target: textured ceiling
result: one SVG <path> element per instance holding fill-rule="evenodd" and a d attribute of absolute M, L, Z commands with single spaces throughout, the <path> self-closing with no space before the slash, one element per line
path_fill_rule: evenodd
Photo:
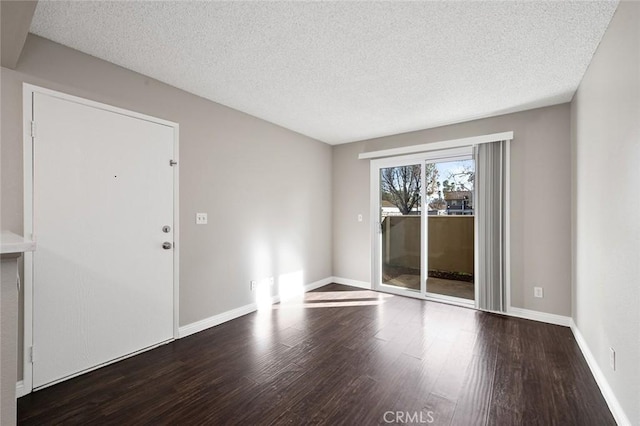
<path fill-rule="evenodd" d="M 478 2 L 206 2 L 185 1 L 157 2 L 39 1 L 31 28 L 33 33 L 157 79 L 190 92 L 320 140 L 335 144 L 410 131 L 570 101 L 617 6 L 617 2 L 506 1 Z"/>

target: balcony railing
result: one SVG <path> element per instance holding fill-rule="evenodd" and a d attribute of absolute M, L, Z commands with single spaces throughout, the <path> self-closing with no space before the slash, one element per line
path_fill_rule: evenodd
<path fill-rule="evenodd" d="M 436 270 L 474 274 L 474 216 L 464 215 L 455 215 L 453 216 L 428 216 L 428 265 L 430 270 Z M 405 216 L 389 216 L 384 219 L 382 224 L 383 260 L 386 264 L 411 268 L 420 269 L 420 216 L 407 215 Z"/>

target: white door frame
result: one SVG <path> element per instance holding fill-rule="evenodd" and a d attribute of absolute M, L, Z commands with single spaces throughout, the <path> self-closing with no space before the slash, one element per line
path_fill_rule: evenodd
<path fill-rule="evenodd" d="M 409 297 L 420 298 L 424 298 L 426 283 L 425 259 L 426 237 L 424 207 L 424 197 L 422 197 L 424 190 L 424 185 L 421 186 L 421 221 L 420 258 L 421 271 L 420 286 L 420 291 L 414 291 L 391 285 L 386 285 L 382 283 L 381 275 L 382 237 L 380 215 L 381 208 L 380 203 L 381 199 L 380 194 L 380 170 L 384 168 L 423 164 L 425 155 L 423 154 L 385 158 L 371 161 L 370 170 L 370 176 L 371 206 L 370 210 L 371 218 L 371 246 L 372 259 L 371 266 L 372 288 L 377 291 L 391 293 Z M 425 168 L 421 165 L 421 174 L 422 182 L 424 182 Z"/>
<path fill-rule="evenodd" d="M 447 149 L 465 147 L 474 149 L 481 144 L 502 141 L 506 142 L 505 146 L 504 173 L 505 177 L 504 188 L 504 212 L 505 216 L 504 229 L 505 294 L 506 302 L 506 312 L 499 312 L 514 315 L 514 309 L 511 304 L 511 225 L 510 217 L 511 209 L 511 153 L 510 144 L 514 137 L 513 131 L 489 134 L 463 138 L 439 141 L 383 150 L 360 153 L 358 159 L 371 159 L 370 170 L 370 209 L 371 279 L 372 289 L 379 290 L 376 282 L 380 282 L 380 271 L 377 266 L 380 262 L 379 243 L 380 234 L 379 215 L 380 208 L 378 182 L 380 165 L 392 166 L 395 160 L 406 159 L 411 159 L 415 162 L 423 158 L 426 153 L 432 158 L 440 158 Z M 428 300 L 435 300 L 428 296 L 421 296 L 416 292 L 397 290 L 388 285 L 383 291 L 387 291 L 406 296 L 422 298 Z M 479 251 L 477 233 L 477 215 L 474 223 L 475 253 Z M 458 303 L 441 298 L 436 300 L 440 302 L 457 304 Z M 477 305 L 479 289 L 476 285 L 475 299 Z M 477 276 L 478 268 L 477 256 L 474 268 Z M 387 158 L 390 162 L 384 163 Z"/>
<path fill-rule="evenodd" d="M 103 110 L 171 127 L 174 133 L 173 159 L 176 163 L 173 167 L 173 233 L 174 237 L 173 266 L 173 338 L 177 339 L 179 335 L 179 206 L 179 124 L 135 112 L 29 84 L 23 83 L 23 154 L 24 176 L 24 235 L 36 241 L 38 236 L 33 234 L 33 131 L 37 136 L 37 128 L 32 128 L 33 106 L 34 93 L 38 93 Z M 24 260 L 24 296 L 23 315 L 24 319 L 23 334 L 23 377 L 22 386 L 18 385 L 18 398 L 33 391 L 33 365 L 31 361 L 31 349 L 33 345 L 33 253 L 25 253 Z M 127 355 L 123 358 L 134 355 L 136 353 Z M 106 364 L 101 364 L 98 368 Z"/>
<path fill-rule="evenodd" d="M 446 162 L 460 160 L 473 160 L 475 169 L 475 150 L 473 146 L 467 147 L 444 150 L 441 155 L 431 156 L 424 160 L 425 164 L 436 164 L 440 162 Z M 479 293 L 478 286 L 474 284 L 474 301 L 469 301 L 464 299 L 437 293 L 430 293 L 427 287 L 424 293 L 429 300 L 434 300 L 458 305 L 468 307 L 475 307 Z M 426 269 L 424 279 L 426 287 L 428 268 L 428 213 L 423 220 L 423 232 L 425 257 L 424 264 Z M 478 238 L 477 215 L 474 214 L 474 230 L 473 234 L 474 254 L 474 269 L 475 275 L 477 278 L 478 256 Z M 425 202 L 423 210 L 428 211 L 428 207 L 426 204 L 426 183 L 422 189 Z M 477 190 L 474 184 L 473 197 L 473 201 L 477 200 Z M 426 176 L 423 175 L 423 182 L 426 182 Z"/>
<path fill-rule="evenodd" d="M 467 307 L 473 307 L 475 302 L 466 302 L 458 298 L 428 293 L 426 286 L 428 266 L 427 240 L 428 236 L 428 216 L 426 207 L 425 184 L 421 188 L 421 268 L 420 291 L 412 291 L 395 286 L 382 284 L 381 275 L 381 247 L 380 198 L 379 175 L 381 169 L 391 167 L 421 164 L 422 182 L 425 182 L 425 164 L 458 159 L 473 159 L 473 145 L 430 151 L 414 154 L 376 159 L 371 160 L 370 168 L 371 234 L 371 249 L 372 257 L 371 268 L 372 286 L 374 290 L 386 292 L 416 298 L 449 303 Z M 477 227 L 474 227 L 474 241 L 477 241 Z M 477 257 L 474 253 L 474 263 L 477 263 Z"/>

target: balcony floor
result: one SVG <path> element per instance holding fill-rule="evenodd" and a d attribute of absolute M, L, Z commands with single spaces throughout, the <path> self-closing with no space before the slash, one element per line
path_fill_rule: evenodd
<path fill-rule="evenodd" d="M 474 284 L 469 282 L 430 277 L 427 279 L 427 292 L 432 293 L 470 300 L 474 300 Z M 384 283 L 395 286 L 415 290 L 420 290 L 420 277 L 419 273 L 407 273 L 408 271 L 403 271 L 404 273 L 396 274 L 384 273 Z M 385 273 L 391 269 L 385 265 Z"/>

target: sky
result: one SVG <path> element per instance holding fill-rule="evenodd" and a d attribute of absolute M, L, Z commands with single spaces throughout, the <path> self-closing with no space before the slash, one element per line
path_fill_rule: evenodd
<path fill-rule="evenodd" d="M 454 173 L 453 174 L 461 172 L 465 170 L 465 167 L 469 167 L 473 170 L 475 170 L 474 164 L 474 160 L 458 160 L 460 161 L 441 162 L 436 164 L 437 169 L 439 173 L 439 182 L 441 183 L 445 180 L 449 179 L 450 174 Z M 458 177 L 459 181 L 466 180 L 466 177 Z M 470 183 L 465 182 L 470 189 L 474 188 L 468 184 Z"/>

